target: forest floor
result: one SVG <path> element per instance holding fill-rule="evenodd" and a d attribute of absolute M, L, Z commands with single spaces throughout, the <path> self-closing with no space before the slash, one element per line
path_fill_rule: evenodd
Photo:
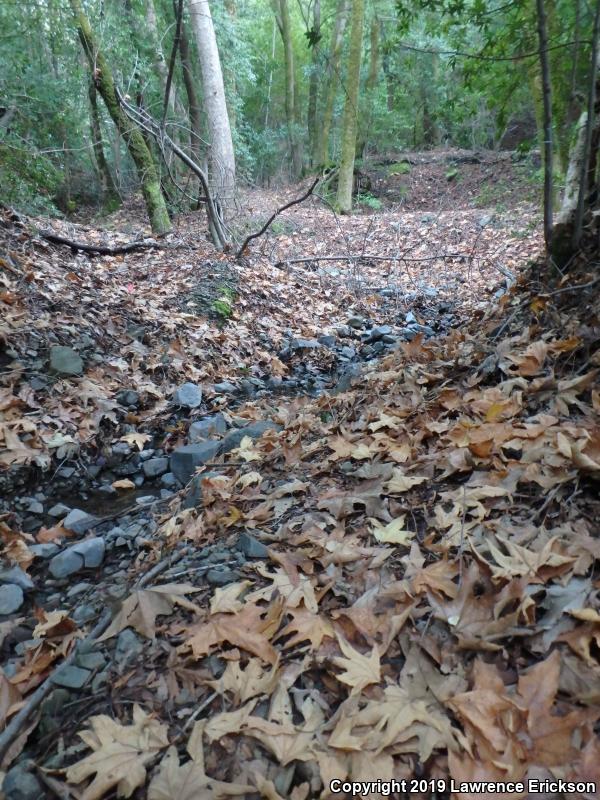
<path fill-rule="evenodd" d="M 319 196 L 285 212 L 239 261 L 212 250 L 199 215 L 183 217 L 161 247 L 118 255 L 90 255 L 48 242 L 41 229 L 86 243 L 118 244 L 148 234 L 136 205 L 93 223 L 25 219 L 7 209 L 0 213 L 0 529 L 5 563 L 0 572 L 0 723 L 5 798 L 221 798 L 383 797 L 386 789 L 331 792 L 330 781 L 407 780 L 395 797 L 448 797 L 449 781 L 565 778 L 600 783 L 599 700 L 600 607 L 594 570 L 600 556 L 598 482 L 600 474 L 598 291 L 590 263 L 549 281 L 540 270 L 541 231 L 534 166 L 509 154 L 442 151 L 396 155 L 365 168 L 358 213 L 339 218 Z M 242 199 L 245 230 L 257 229 L 270 212 L 301 193 L 306 184 L 279 190 L 251 190 Z M 505 797 L 597 797 L 590 791 L 500 794 Z M 456 797 L 476 797 L 466 785 Z"/>

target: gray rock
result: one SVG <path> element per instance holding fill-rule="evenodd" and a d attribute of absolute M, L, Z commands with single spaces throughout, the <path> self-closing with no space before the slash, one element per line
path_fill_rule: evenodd
<path fill-rule="evenodd" d="M 169 467 L 169 459 L 165 457 L 159 458 L 151 458 L 143 463 L 143 470 L 145 477 L 151 479 L 159 477 L 168 471 Z"/>
<path fill-rule="evenodd" d="M 210 438 L 216 435 L 225 434 L 228 428 L 227 422 L 222 413 L 218 413 L 194 422 L 190 425 L 188 433 L 190 443 L 196 443 Z"/>
<path fill-rule="evenodd" d="M 60 468 L 56 473 L 59 477 L 67 479 L 67 480 L 71 478 L 75 475 L 77 471 L 75 467 L 64 466 Z"/>
<path fill-rule="evenodd" d="M 168 472 L 161 476 L 160 484 L 167 489 L 175 489 L 180 484 L 176 477 L 172 472 Z"/>
<path fill-rule="evenodd" d="M 119 461 L 121 461 L 125 458 L 131 454 L 132 450 L 131 446 L 126 442 L 117 442 L 112 446 L 111 451 L 113 456 Z"/>
<path fill-rule="evenodd" d="M 90 670 L 102 669 L 106 665 L 106 660 L 102 654 L 98 652 L 92 652 L 88 653 L 83 653 L 78 655 L 76 659 L 77 665 L 85 669 Z"/>
<path fill-rule="evenodd" d="M 228 381 L 224 381 L 213 385 L 213 389 L 217 394 L 221 394 L 234 395 L 238 393 L 238 389 L 235 385 Z"/>
<path fill-rule="evenodd" d="M 361 369 L 360 364 L 349 364 L 340 377 L 332 390 L 332 394 L 344 393 L 350 389 L 355 378 L 356 378 L 360 375 Z"/>
<path fill-rule="evenodd" d="M 2 785 L 2 792 L 5 800 L 39 800 L 47 796 L 41 784 L 35 775 L 28 771 L 24 764 L 18 764 L 7 772 Z"/>
<path fill-rule="evenodd" d="M 226 586 L 236 581 L 239 577 L 239 573 L 236 571 L 228 569 L 222 569 L 212 568 L 206 574 L 206 578 L 207 582 L 214 586 L 221 587 Z"/>
<path fill-rule="evenodd" d="M 49 570 L 54 578 L 63 578 L 75 573 L 82 569 L 96 568 L 101 564 L 104 558 L 105 550 L 105 543 L 103 537 L 94 537 L 73 545 L 55 556 L 50 560 Z"/>
<path fill-rule="evenodd" d="M 398 336 L 389 334 L 388 335 L 384 335 L 382 338 L 382 342 L 389 345 L 390 344 L 395 344 L 398 340 Z"/>
<path fill-rule="evenodd" d="M 121 667 L 138 657 L 143 652 L 143 646 L 142 642 L 136 633 L 130 628 L 126 628 L 118 635 L 115 651 L 115 659 L 119 665 Z"/>
<path fill-rule="evenodd" d="M 57 503 L 48 511 L 48 515 L 53 518 L 58 518 L 65 517 L 69 513 L 71 509 L 67 506 L 62 503 Z"/>
<path fill-rule="evenodd" d="M 78 624 L 83 624 L 95 618 L 97 614 L 96 610 L 93 606 L 86 604 L 76 606 L 72 614 L 72 619 Z"/>
<path fill-rule="evenodd" d="M 19 586 L 15 584 L 5 584 L 0 587 L 0 615 L 8 615 L 14 613 L 22 606 L 24 599 L 23 589 Z"/>
<path fill-rule="evenodd" d="M 336 337 L 331 335 L 324 335 L 319 337 L 317 341 L 322 345 L 329 348 L 333 348 L 336 344 Z"/>
<path fill-rule="evenodd" d="M 127 407 L 132 406 L 139 407 L 140 400 L 140 396 L 138 392 L 134 390 L 120 390 L 116 396 L 117 402 L 121 405 Z"/>
<path fill-rule="evenodd" d="M 248 436 L 254 441 L 260 438 L 266 432 L 270 430 L 278 431 L 282 430 L 282 426 L 270 420 L 260 420 L 236 430 L 231 430 L 224 438 L 221 442 L 222 448 L 222 452 L 227 452 L 239 446 L 243 438 Z"/>
<path fill-rule="evenodd" d="M 44 513 L 44 508 L 42 503 L 34 499 L 29 505 L 27 509 L 28 512 L 34 514 L 39 515 Z"/>
<path fill-rule="evenodd" d="M 83 688 L 92 675 L 90 671 L 74 665 L 60 666 L 53 674 L 50 681 L 55 685 L 70 689 L 78 689 Z"/>
<path fill-rule="evenodd" d="M 422 333 L 428 336 L 434 336 L 435 334 L 434 330 L 430 326 L 424 325 L 418 323 L 414 323 L 410 325 L 411 329 L 417 333 Z"/>
<path fill-rule="evenodd" d="M 404 328 L 400 328 L 398 331 L 399 336 L 403 339 L 408 341 L 412 341 L 416 336 L 417 332 L 411 328 L 408 327 Z"/>
<path fill-rule="evenodd" d="M 365 340 L 367 343 L 376 342 L 382 339 L 384 336 L 392 334 L 392 330 L 391 326 L 387 325 L 384 325 L 375 327 L 370 331 L 368 336 Z"/>
<path fill-rule="evenodd" d="M 350 359 L 355 357 L 356 355 L 356 351 L 354 347 L 349 346 L 345 346 L 341 348 L 340 353 L 343 357 Z"/>
<path fill-rule="evenodd" d="M 83 581 L 76 584 L 69 588 L 67 592 L 67 597 L 70 598 L 74 597 L 87 591 L 92 587 L 91 583 Z"/>
<path fill-rule="evenodd" d="M 145 495 L 147 496 L 143 496 L 136 498 L 136 504 L 141 505 L 148 505 L 152 503 L 157 499 L 154 495 Z"/>
<path fill-rule="evenodd" d="M 290 350 L 294 352 L 296 351 L 303 350 L 317 349 L 321 347 L 321 344 L 317 340 L 313 339 L 297 338 L 293 338 L 290 343 Z"/>
<path fill-rule="evenodd" d="M 78 353 L 71 348 L 63 346 L 53 346 L 50 350 L 50 369 L 57 373 L 65 375 L 81 375 L 83 372 L 83 361 Z"/>
<path fill-rule="evenodd" d="M 34 584 L 31 578 L 24 570 L 17 566 L 14 566 L 6 569 L 0 570 L 0 583 L 6 583 L 15 584 L 25 590 L 30 590 L 34 588 Z"/>
<path fill-rule="evenodd" d="M 239 536 L 237 544 L 239 550 L 249 559 L 261 559 L 268 558 L 269 554 L 268 548 L 265 545 L 249 534 L 244 532 Z"/>
<path fill-rule="evenodd" d="M 179 448 L 173 452 L 170 458 L 170 467 L 171 471 L 182 484 L 186 484 L 194 473 L 196 468 L 210 461 L 216 457 L 221 449 L 221 441 L 210 440 L 202 443 L 192 444 Z"/>
<path fill-rule="evenodd" d="M 157 452 L 153 449 L 149 449 L 141 451 L 137 454 L 140 460 L 143 462 L 150 460 L 155 454 Z"/>
<path fill-rule="evenodd" d="M 189 408 L 196 408 L 202 404 L 202 388 L 196 384 L 186 382 L 175 391 L 172 398 L 173 404 Z"/>
<path fill-rule="evenodd" d="M 83 534 L 92 527 L 97 522 L 97 518 L 79 509 L 72 509 L 63 522 L 63 526 L 68 530 L 80 535 Z"/>
<path fill-rule="evenodd" d="M 29 550 L 36 557 L 44 559 L 50 558 L 59 552 L 59 546 L 51 542 L 49 542 L 29 546 Z"/>
<path fill-rule="evenodd" d="M 348 326 L 354 329 L 362 329 L 366 327 L 366 321 L 363 317 L 357 316 L 351 316 L 347 321 Z"/>
<path fill-rule="evenodd" d="M 72 694 L 63 688 L 56 688 L 51 693 L 41 705 L 41 711 L 40 730 L 43 735 L 51 734 L 57 731 L 60 727 L 64 718 L 63 706 L 72 700 Z"/>
<path fill-rule="evenodd" d="M 348 337 L 352 335 L 352 329 L 347 325 L 337 325 L 335 329 L 338 336 L 343 337 Z"/>
<path fill-rule="evenodd" d="M 412 311 L 408 311 L 405 317 L 405 322 L 410 325 L 411 324 L 417 323 L 417 319 Z"/>
<path fill-rule="evenodd" d="M 202 505 L 203 498 L 202 481 L 206 478 L 216 477 L 219 473 L 209 471 L 193 477 L 190 483 L 189 490 L 183 502 L 182 507 L 186 509 L 198 507 Z"/>

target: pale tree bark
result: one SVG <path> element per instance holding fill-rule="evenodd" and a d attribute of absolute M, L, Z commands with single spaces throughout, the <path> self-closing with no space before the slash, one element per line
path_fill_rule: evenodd
<path fill-rule="evenodd" d="M 576 127 L 574 142 L 570 154 L 561 208 L 557 215 L 552 231 L 551 254 L 557 265 L 564 266 L 576 254 L 582 243 L 584 217 L 592 205 L 590 198 L 597 194 L 595 180 L 600 138 L 600 56 L 599 47 L 600 25 L 600 0 L 596 0 L 596 6 L 594 20 L 587 108 L 581 115 Z"/>
<path fill-rule="evenodd" d="M 80 0 L 69 0 L 74 16 L 80 39 L 97 89 L 104 101 L 109 113 L 126 144 L 137 169 L 145 202 L 153 232 L 160 236 L 170 231 L 171 225 L 164 199 L 161 192 L 160 182 L 155 163 L 139 128 L 130 121 L 120 107 L 111 70 L 97 43 L 89 21 L 83 10 Z"/>
<path fill-rule="evenodd" d="M 299 138 L 299 126 L 296 89 L 294 54 L 289 6 L 288 0 L 272 0 L 272 5 L 283 44 L 285 71 L 285 108 L 289 147 L 292 165 L 292 174 L 294 178 L 299 176 L 302 168 L 302 159 L 301 146 Z"/>
<path fill-rule="evenodd" d="M 201 163 L 202 158 L 201 153 L 202 121 L 201 104 L 197 94 L 190 52 L 190 48 L 187 30 L 185 23 L 182 19 L 179 41 L 179 52 L 182 68 L 184 85 L 188 102 L 188 110 L 190 122 L 190 149 L 196 162 Z M 175 14 L 177 14 L 177 0 L 173 0 Z"/>
<path fill-rule="evenodd" d="M 337 206 L 341 213 L 350 213 L 352 206 L 352 196 L 358 120 L 358 108 L 364 12 L 364 0 L 352 0 L 351 28 L 347 75 L 346 80 L 346 99 L 342 126 L 341 159 L 338 179 Z"/>
<path fill-rule="evenodd" d="M 209 177 L 214 196 L 224 220 L 233 205 L 235 189 L 235 158 L 230 123 L 226 101 L 221 63 L 209 4 L 208 0 L 189 0 L 192 22 L 196 38 L 201 74 L 210 150 L 209 157 Z"/>
<path fill-rule="evenodd" d="M 324 166 L 328 160 L 330 134 L 333 118 L 336 93 L 339 82 L 339 71 L 344 34 L 347 22 L 349 7 L 349 0 L 338 0 L 338 3 L 329 52 L 327 70 L 325 98 L 319 134 L 317 163 Z"/>
<path fill-rule="evenodd" d="M 320 37 L 321 21 L 321 11 L 320 0 L 313 0 L 312 39 L 311 50 L 312 48 L 311 70 L 309 82 L 309 94 L 307 120 L 307 124 L 309 140 L 310 166 L 314 166 L 317 162 L 318 155 L 317 151 L 318 135 L 317 112 L 319 80 L 319 49 L 318 45 Z"/>

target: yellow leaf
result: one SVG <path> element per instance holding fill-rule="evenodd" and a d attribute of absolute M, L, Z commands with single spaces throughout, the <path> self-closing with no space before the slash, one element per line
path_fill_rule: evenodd
<path fill-rule="evenodd" d="M 115 787 L 118 797 L 130 797 L 137 788 L 144 785 L 146 780 L 146 764 L 154 759 L 159 752 L 168 746 L 168 727 L 148 715 L 136 704 L 133 710 L 133 725 L 122 725 L 104 714 L 89 718 L 90 730 L 79 731 L 79 735 L 94 752 L 67 769 L 66 776 L 69 783 L 78 784 L 95 774 L 94 781 L 80 794 L 81 800 L 98 800 Z"/>
<path fill-rule="evenodd" d="M 384 526 L 377 519 L 370 519 L 372 526 L 372 533 L 378 542 L 386 543 L 401 544 L 406 545 L 415 535 L 416 532 L 404 529 L 405 514 Z"/>
<path fill-rule="evenodd" d="M 342 637 L 338 636 L 338 643 L 345 657 L 334 657 L 333 663 L 346 671 L 336 676 L 338 680 L 352 687 L 351 695 L 359 694 L 366 685 L 380 682 L 381 678 L 380 667 L 380 657 L 376 644 L 368 657 L 356 650 Z"/>
<path fill-rule="evenodd" d="M 385 485 L 386 490 L 390 493 L 402 493 L 410 490 L 413 486 L 418 485 L 426 481 L 427 477 L 417 476 L 408 476 L 403 474 L 400 469 L 394 469 L 391 479 Z"/>
<path fill-rule="evenodd" d="M 130 490 L 135 488 L 135 484 L 130 480 L 125 478 L 126 479 L 120 479 L 115 481 L 111 484 L 114 489 Z"/>
<path fill-rule="evenodd" d="M 136 432 L 132 432 L 125 435 L 121 437 L 120 441 L 124 441 L 130 444 L 135 444 L 140 451 L 143 450 L 143 445 L 151 439 L 151 435 Z"/>

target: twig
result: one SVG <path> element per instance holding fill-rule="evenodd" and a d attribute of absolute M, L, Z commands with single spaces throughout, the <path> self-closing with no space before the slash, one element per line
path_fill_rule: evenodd
<path fill-rule="evenodd" d="M 381 256 L 364 253 L 359 255 L 321 256 L 306 257 L 293 259 L 285 259 L 276 263 L 274 267 L 283 268 L 286 264 L 319 262 L 324 261 L 368 261 L 399 262 L 397 261 L 414 263 L 423 262 L 427 262 L 439 260 L 466 259 L 472 258 L 468 255 L 463 253 L 455 253 L 424 257 L 410 258 L 398 255 L 394 256 Z"/>
<path fill-rule="evenodd" d="M 104 245 L 96 245 L 73 241 L 64 237 L 55 234 L 49 231 L 39 231 L 39 235 L 44 239 L 54 244 L 69 246 L 73 250 L 102 255 L 116 255 L 142 249 L 165 249 L 164 246 L 156 242 L 139 241 L 113 247 Z"/>
<path fill-rule="evenodd" d="M 278 215 L 293 206 L 303 202 L 311 195 L 322 177 L 318 176 L 304 195 L 289 202 L 275 211 L 259 231 L 248 235 L 235 255 L 236 260 L 240 260 L 250 242 L 254 239 L 258 238 L 264 234 Z"/>

